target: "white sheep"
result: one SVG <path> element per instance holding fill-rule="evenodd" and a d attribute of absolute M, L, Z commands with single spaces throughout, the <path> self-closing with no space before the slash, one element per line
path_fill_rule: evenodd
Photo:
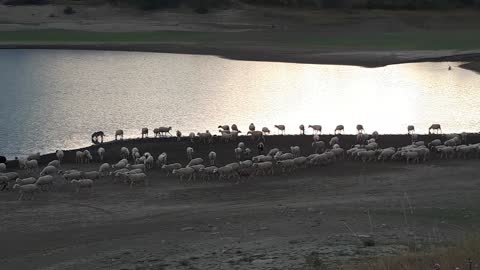
<path fill-rule="evenodd" d="M 154 156 L 149 155 L 151 156 L 148 156 L 148 159 L 147 157 L 144 163 L 146 169 L 152 169 L 154 167 L 155 161 L 153 157 Z"/>
<path fill-rule="evenodd" d="M 255 126 L 252 122 L 249 126 L 249 131 L 255 131 Z"/>
<path fill-rule="evenodd" d="M 339 138 L 336 136 L 335 136 L 331 138 L 329 142 L 330 146 L 332 146 L 336 144 L 339 144 Z"/>
<path fill-rule="evenodd" d="M 179 163 L 175 163 L 171 164 L 166 164 L 162 166 L 162 171 L 166 172 L 166 175 L 169 176 L 173 171 L 173 170 L 182 168 L 182 165 Z"/>
<path fill-rule="evenodd" d="M 144 127 L 143 129 L 142 127 L 141 134 L 142 139 L 146 137 L 148 137 L 149 130 L 147 129 L 149 128 Z"/>
<path fill-rule="evenodd" d="M 79 178 L 84 179 L 99 180 L 100 178 L 100 173 L 96 171 L 91 171 L 89 172 L 81 172 L 81 177 Z"/>
<path fill-rule="evenodd" d="M 74 179 L 69 182 L 75 187 L 77 193 L 79 193 L 81 189 L 88 189 L 90 192 L 93 186 L 94 182 L 94 181 L 90 179 L 82 179 L 78 180 Z"/>
<path fill-rule="evenodd" d="M 31 172 L 35 170 L 38 170 L 38 164 L 37 160 L 33 159 L 34 160 L 30 160 L 26 161 L 26 167 L 27 171 Z"/>
<path fill-rule="evenodd" d="M 294 157 L 295 156 L 291 153 L 283 153 L 283 154 L 280 152 L 276 152 L 278 153 L 274 156 L 274 160 L 278 161 L 282 160 L 293 159 Z"/>
<path fill-rule="evenodd" d="M 216 156 L 217 156 L 215 152 L 211 151 L 208 155 L 209 161 L 210 161 L 210 165 L 213 165 L 211 166 L 215 165 Z"/>
<path fill-rule="evenodd" d="M 273 157 L 278 151 L 279 153 L 279 149 L 277 148 L 272 148 L 274 149 L 270 149 L 267 155 L 270 156 L 272 156 Z"/>
<path fill-rule="evenodd" d="M 93 158 L 89 150 L 84 150 L 83 153 L 83 162 L 88 164 Z"/>
<path fill-rule="evenodd" d="M 196 165 L 202 164 L 205 161 L 201 158 L 193 158 L 195 159 L 191 159 L 187 165 L 187 167 L 190 167 Z"/>
<path fill-rule="evenodd" d="M 292 146 L 291 148 L 290 146 L 291 153 L 292 153 L 294 158 L 299 157 L 301 154 L 301 150 L 299 146 Z"/>
<path fill-rule="evenodd" d="M 141 182 L 144 182 L 145 186 L 147 186 L 149 185 L 148 178 L 147 178 L 145 173 L 138 173 L 130 174 L 130 172 L 127 176 L 128 179 L 130 183 L 130 188 L 133 188 L 133 186 Z"/>
<path fill-rule="evenodd" d="M 115 131 L 115 140 L 119 139 L 118 138 L 118 137 L 122 137 L 121 138 L 123 141 L 123 137 L 124 133 L 123 130 L 119 130 L 121 129 Z"/>
<path fill-rule="evenodd" d="M 277 128 L 279 134 L 280 134 L 284 135 L 285 133 L 285 125 L 276 125 L 273 127 Z"/>
<path fill-rule="evenodd" d="M 105 153 L 105 149 L 103 147 L 99 147 L 97 151 L 99 158 L 100 161 L 103 161 Z"/>
<path fill-rule="evenodd" d="M 335 129 L 334 134 L 342 134 L 344 131 L 344 126 L 342 125 L 337 125 Z"/>
<path fill-rule="evenodd" d="M 76 153 L 75 158 L 76 156 L 75 162 L 78 164 L 83 162 L 83 152 L 81 151 L 76 151 Z"/>
<path fill-rule="evenodd" d="M 372 136 L 374 139 L 378 139 L 379 135 L 380 134 L 376 131 L 374 131 L 372 132 Z"/>
<path fill-rule="evenodd" d="M 0 173 L 2 173 L 6 172 L 6 164 L 4 163 L 0 163 Z"/>
<path fill-rule="evenodd" d="M 215 171 L 214 169 L 214 173 L 219 175 L 219 180 L 227 180 L 237 175 L 233 167 L 229 166 L 224 166 L 219 168 L 218 167 Z"/>
<path fill-rule="evenodd" d="M 256 171 L 255 175 L 260 175 L 261 172 L 264 175 L 273 175 L 273 163 L 270 161 L 265 161 L 267 162 L 263 162 L 255 163 L 254 162 L 253 167 Z"/>
<path fill-rule="evenodd" d="M 432 131 L 436 131 L 437 135 L 439 132 L 442 133 L 441 125 L 439 124 L 432 124 L 429 128 L 429 134 L 432 134 L 431 130 Z"/>
<path fill-rule="evenodd" d="M 63 178 L 67 181 L 70 181 L 74 179 L 79 179 L 81 176 L 81 172 L 79 171 L 71 171 L 63 174 Z"/>
<path fill-rule="evenodd" d="M 125 168 L 128 164 L 128 162 L 124 159 L 120 160 L 120 161 L 113 165 L 112 166 L 113 169 L 120 169 Z"/>
<path fill-rule="evenodd" d="M 191 147 L 187 147 L 186 150 L 187 158 L 189 161 L 192 160 L 194 152 L 194 149 Z"/>
<path fill-rule="evenodd" d="M 193 177 L 195 172 L 194 168 L 189 167 L 185 167 L 185 168 L 174 169 L 172 173 L 172 174 L 180 177 L 180 182 L 183 182 L 184 177 L 188 177 L 187 181 L 190 181 L 192 177 Z"/>
<path fill-rule="evenodd" d="M 412 161 L 418 163 L 419 163 L 419 156 L 418 152 L 412 151 L 406 151 L 402 153 L 402 157 L 404 157 L 406 161 L 407 164 L 409 164 L 411 160 Z"/>
<path fill-rule="evenodd" d="M 146 165 L 144 164 L 138 164 L 130 165 L 132 164 L 128 164 L 127 163 L 126 168 L 131 170 L 136 169 L 141 169 L 144 173 L 146 170 Z"/>
<path fill-rule="evenodd" d="M 157 164 L 160 169 L 163 165 L 167 164 L 167 154 L 168 153 L 164 152 L 162 153 L 158 156 L 157 163 Z"/>
<path fill-rule="evenodd" d="M 238 148 L 238 147 L 234 149 L 235 154 L 235 158 L 238 160 L 240 160 L 242 156 L 243 149 L 242 148 Z"/>
<path fill-rule="evenodd" d="M 44 191 L 48 191 L 49 187 L 51 187 L 53 184 L 53 180 L 54 180 L 53 176 L 49 175 L 45 175 L 38 178 L 38 179 L 35 183 L 40 189 L 40 190 Z"/>
<path fill-rule="evenodd" d="M 263 126 L 262 131 L 264 134 L 264 135 L 269 134 L 270 134 L 270 129 L 269 131 L 268 127 L 264 127 Z"/>
<path fill-rule="evenodd" d="M 389 159 L 395 154 L 395 150 L 391 148 L 386 148 L 388 149 L 383 149 L 380 153 L 378 157 L 378 160 L 382 160 L 380 161 L 384 162 L 388 159 Z"/>
<path fill-rule="evenodd" d="M 441 153 L 440 158 L 444 158 L 447 159 L 451 157 L 453 157 L 455 149 L 454 147 L 448 146 L 441 146 L 443 147 L 438 146 L 437 149 L 437 151 Z"/>
<path fill-rule="evenodd" d="M 314 141 L 312 144 L 312 148 L 314 149 L 314 153 L 320 153 L 324 152 L 325 148 L 325 142 L 321 141 Z"/>
<path fill-rule="evenodd" d="M 220 141 L 228 142 L 233 139 L 231 138 L 233 137 L 231 133 L 229 132 L 224 131 L 220 131 L 221 133 Z"/>
<path fill-rule="evenodd" d="M 293 171 L 295 167 L 295 163 L 293 159 L 285 159 L 287 160 L 283 160 L 277 161 L 277 165 L 281 168 L 282 173 L 293 172 Z"/>
<path fill-rule="evenodd" d="M 300 135 L 305 135 L 305 127 L 302 123 L 299 127 L 300 131 Z"/>
<path fill-rule="evenodd" d="M 322 130 L 322 126 L 320 125 L 309 125 L 308 127 L 313 129 L 313 133 L 316 134 L 321 134 Z"/>
<path fill-rule="evenodd" d="M 305 168 L 306 166 L 307 161 L 307 157 L 306 157 L 300 156 L 302 157 L 297 157 L 293 159 L 294 163 L 296 168 Z"/>
<path fill-rule="evenodd" d="M 210 166 L 202 169 L 200 169 L 200 173 L 203 181 L 210 181 L 210 176 L 216 175 L 215 174 L 215 173 L 218 168 L 215 166 Z M 232 127 L 233 129 L 233 126 Z"/>
<path fill-rule="evenodd" d="M 56 153 L 57 159 L 61 162 L 59 163 L 63 162 L 64 154 L 65 153 L 61 150 L 57 150 Z"/>
<path fill-rule="evenodd" d="M 33 184 L 38 180 L 33 177 L 29 177 L 27 178 L 22 178 L 24 179 L 17 178 L 15 182 L 18 185 L 23 186 L 21 185 Z"/>
<path fill-rule="evenodd" d="M 60 161 L 58 160 L 54 160 L 50 162 L 49 162 L 47 166 L 52 166 L 58 168 L 60 167 Z"/>
<path fill-rule="evenodd" d="M 244 153 L 245 158 L 249 158 L 251 155 L 251 149 L 249 148 L 245 148 Z"/>
<path fill-rule="evenodd" d="M 18 200 L 28 199 L 27 198 L 28 195 L 29 197 L 29 199 L 32 200 L 34 199 L 34 193 L 38 191 L 39 191 L 39 187 L 35 184 L 31 184 L 21 185 L 15 184 L 13 187 L 14 190 L 19 190 L 19 195 Z"/>
<path fill-rule="evenodd" d="M 428 144 L 429 149 L 430 148 L 435 147 L 441 145 L 442 143 L 440 139 L 436 139 L 432 141 Z"/>
<path fill-rule="evenodd" d="M 367 150 L 365 151 L 361 151 L 357 153 L 358 156 L 364 163 L 368 161 L 375 161 L 376 153 L 375 151 L 371 150 Z"/>
<path fill-rule="evenodd" d="M 128 158 L 130 154 L 130 152 L 128 148 L 126 147 L 121 147 L 120 152 L 120 157 L 123 159 L 128 159 Z"/>
<path fill-rule="evenodd" d="M 57 173 L 57 168 L 53 166 L 47 166 L 40 172 L 40 176 L 48 175 L 52 175 Z"/>
<path fill-rule="evenodd" d="M 100 165 L 99 170 L 100 176 L 105 176 L 109 175 L 110 169 L 110 164 L 108 163 L 104 163 Z"/>
<path fill-rule="evenodd" d="M 238 128 L 236 124 L 232 124 L 231 129 L 233 131 L 239 131 Z"/>
<path fill-rule="evenodd" d="M 344 149 L 343 149 L 339 147 L 334 147 L 330 152 L 334 153 L 335 157 L 335 159 L 343 159 L 344 157 Z"/>
<path fill-rule="evenodd" d="M 269 162 L 274 160 L 272 156 L 266 155 L 268 156 L 263 155 L 259 155 L 252 158 L 252 160 L 253 162 L 258 163 L 265 162 Z"/>

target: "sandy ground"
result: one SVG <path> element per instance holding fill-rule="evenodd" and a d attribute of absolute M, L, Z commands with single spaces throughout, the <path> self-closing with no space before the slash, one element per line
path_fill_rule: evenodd
<path fill-rule="evenodd" d="M 398 11 L 355 11 L 351 12 L 316 10 L 299 10 L 289 11 L 279 8 L 267 8 L 239 5 L 232 9 L 214 10 L 207 15 L 194 14 L 190 9 L 170 9 L 153 12 L 143 12 L 121 7 L 75 5 L 75 15 L 63 15 L 63 5 L 9 7 L 0 5 L 0 31 L 39 30 L 69 30 L 95 32 L 128 32 L 132 40 L 120 42 L 90 41 L 81 42 L 55 41 L 0 41 L 0 48 L 88 49 L 162 52 L 216 55 L 233 59 L 246 60 L 355 65 L 374 67 L 400 63 L 424 61 L 450 61 L 475 62 L 463 67 L 479 71 L 480 52 L 477 48 L 469 49 L 462 48 L 475 41 L 458 43 L 458 49 L 430 49 L 412 47 L 407 40 L 402 44 L 390 44 L 385 48 L 375 40 L 367 41 L 379 34 L 386 38 L 391 34 L 401 33 L 444 32 L 446 37 L 438 41 L 429 42 L 435 47 L 435 43 L 449 42 L 456 37 L 448 36 L 459 31 L 471 31 L 480 23 L 477 11 L 422 12 L 414 13 Z M 134 32 L 161 32 L 170 31 L 191 32 L 193 37 L 147 42 L 136 42 Z M 349 45 L 348 39 L 367 39 L 361 42 L 362 46 Z M 407 38 L 414 43 L 417 36 L 412 36 Z M 336 40 L 328 46 L 330 39 Z M 341 46 L 335 46 L 338 42 Z"/>
<path fill-rule="evenodd" d="M 113 184 L 111 179 L 105 178 L 96 183 L 92 193 L 84 192 L 77 194 L 59 177 L 52 192 L 38 194 L 34 201 L 16 201 L 17 193 L 1 191 L 0 248 L 2 269 L 308 269 L 315 257 L 319 258 L 326 269 L 336 269 L 344 265 L 354 265 L 368 258 L 398 254 L 408 251 L 417 252 L 451 241 L 459 240 L 478 229 L 480 176 L 477 159 L 463 160 L 435 160 L 417 166 L 394 162 L 365 164 L 353 161 L 340 161 L 330 166 L 305 169 L 290 175 L 279 175 L 250 179 L 241 183 L 201 183 L 179 184 L 176 178 L 163 176 L 157 168 L 148 172 L 151 185 L 130 188 L 122 184 Z M 233 143 L 206 145 L 196 143 L 149 139 L 144 141 L 136 140 L 105 144 L 108 161 L 118 160 L 118 150 L 121 145 L 136 146 L 155 155 L 162 151 L 168 151 L 170 162 L 185 161 L 183 150 L 188 145 L 194 146 L 198 156 L 203 157 L 212 149 L 216 149 L 221 165 L 233 160 Z M 311 136 L 276 136 L 267 140 L 267 148 L 294 142 L 303 147 L 304 154 L 311 152 L 307 145 Z M 356 233 L 374 235 L 375 246 L 363 247 L 349 230 Z M 64 169 L 96 170 L 99 164 L 77 165 L 70 163 L 72 155 L 69 151 Z M 385 136 L 379 143 L 387 145 L 408 143 L 408 136 Z M 354 136 L 344 136 L 342 140 L 346 147 Z M 479 139 L 476 134 L 468 138 L 473 142 Z M 51 155 L 41 157 L 44 162 L 51 160 Z"/>

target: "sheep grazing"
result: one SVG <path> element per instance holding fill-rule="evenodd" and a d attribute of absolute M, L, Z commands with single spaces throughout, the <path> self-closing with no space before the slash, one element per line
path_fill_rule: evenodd
<path fill-rule="evenodd" d="M 89 150 L 84 150 L 83 153 L 83 162 L 88 164 L 93 158 Z"/>
<path fill-rule="evenodd" d="M 162 171 L 166 172 L 166 175 L 169 176 L 173 171 L 173 170 L 182 168 L 182 165 L 179 163 L 175 163 L 171 164 L 167 164 L 163 165 L 161 169 L 162 169 Z"/>
<path fill-rule="evenodd" d="M 100 178 L 100 173 L 96 171 L 91 171 L 89 172 L 81 172 L 81 177 L 79 178 L 84 179 L 99 180 Z"/>
<path fill-rule="evenodd" d="M 335 137 L 332 137 L 329 142 L 329 145 L 332 146 L 338 144 L 339 144 L 339 139 L 336 135 Z"/>
<path fill-rule="evenodd" d="M 357 132 L 358 133 L 364 133 L 365 132 L 363 126 L 364 125 L 359 124 L 356 126 Z"/>
<path fill-rule="evenodd" d="M 38 179 L 35 183 L 40 189 L 42 191 L 48 191 L 48 190 L 53 184 L 53 180 L 54 180 L 53 176 L 49 175 L 45 175 L 38 178 Z"/>
<path fill-rule="evenodd" d="M 325 142 L 321 141 L 314 141 L 312 144 L 312 148 L 314 149 L 314 153 L 316 153 L 316 154 L 324 152 L 325 148 Z"/>
<path fill-rule="evenodd" d="M 207 131 L 204 133 L 197 133 L 198 137 L 199 137 L 200 141 L 206 144 L 208 143 L 212 143 L 213 139 L 213 137 L 211 133 L 210 134 L 209 130 L 205 130 Z"/>
<path fill-rule="evenodd" d="M 53 166 L 50 166 L 50 165 L 46 167 L 40 172 L 40 176 L 49 175 L 53 175 L 57 173 L 57 168 Z"/>
<path fill-rule="evenodd" d="M 440 139 L 436 139 L 432 141 L 428 144 L 429 149 L 430 148 L 435 147 L 441 145 L 442 143 Z"/>
<path fill-rule="evenodd" d="M 293 159 L 295 167 L 298 168 L 306 168 L 307 160 L 307 158 L 302 156 L 301 157 L 297 157 Z"/>
<path fill-rule="evenodd" d="M 181 141 L 182 134 L 180 130 L 177 130 L 176 133 L 177 141 Z"/>
<path fill-rule="evenodd" d="M 214 173 L 219 175 L 219 180 L 227 180 L 238 175 L 235 170 L 232 166 L 227 165 L 214 170 Z"/>
<path fill-rule="evenodd" d="M 375 161 L 376 153 L 376 151 L 371 150 L 367 150 L 365 151 L 361 151 L 357 153 L 358 157 L 362 160 L 363 163 L 371 161 Z"/>
<path fill-rule="evenodd" d="M 81 172 L 79 171 L 71 171 L 67 173 L 65 173 L 64 172 L 63 177 L 66 181 L 70 181 L 74 179 L 78 179 L 81 178 Z"/>
<path fill-rule="evenodd" d="M 75 162 L 78 164 L 83 162 L 83 152 L 81 151 L 76 151 L 76 157 Z"/>
<path fill-rule="evenodd" d="M 154 138 L 160 137 L 160 132 L 159 128 L 154 128 L 153 132 L 154 134 Z"/>
<path fill-rule="evenodd" d="M 159 136 L 163 136 L 161 135 L 167 136 L 167 134 L 171 136 L 173 135 L 169 132 L 172 130 L 172 127 L 160 127 L 158 128 L 159 130 Z"/>
<path fill-rule="evenodd" d="M 6 164 L 4 163 L 0 163 L 0 173 L 2 173 L 6 172 Z"/>
<path fill-rule="evenodd" d="M 147 166 L 144 164 L 136 164 L 132 165 L 128 164 L 127 163 L 126 168 L 132 170 L 137 169 L 141 169 L 144 173 L 146 170 Z"/>
<path fill-rule="evenodd" d="M 41 155 L 40 156 L 40 152 L 37 152 L 37 153 L 29 155 L 27 158 L 27 160 L 37 160 L 37 161 L 39 160 Z"/>
<path fill-rule="evenodd" d="M 270 156 L 272 156 L 273 157 L 278 151 L 279 153 L 279 149 L 277 148 L 272 148 L 274 149 L 270 149 L 267 155 Z"/>
<path fill-rule="evenodd" d="M 103 161 L 105 153 L 105 149 L 103 147 L 99 147 L 97 151 L 99 158 L 100 161 Z"/>
<path fill-rule="evenodd" d="M 436 148 L 439 153 L 440 151 L 440 158 L 443 158 L 448 159 L 454 156 L 455 150 L 455 148 L 450 146 L 439 146 Z"/>
<path fill-rule="evenodd" d="M 26 166 L 26 170 L 29 172 L 31 172 L 35 170 L 38 170 L 38 164 L 37 160 L 33 159 L 34 160 L 30 160 L 26 161 L 25 166 Z"/>
<path fill-rule="evenodd" d="M 300 131 L 300 135 L 305 135 L 305 127 L 302 123 L 299 127 Z"/>
<path fill-rule="evenodd" d="M 407 165 L 408 164 L 411 162 L 419 163 L 419 156 L 418 152 L 412 151 L 406 151 L 402 153 L 402 157 L 404 157 L 406 161 Z"/>
<path fill-rule="evenodd" d="M 50 162 L 49 162 L 47 166 L 52 166 L 58 168 L 60 167 L 60 161 L 58 160 L 54 160 Z"/>
<path fill-rule="evenodd" d="M 136 185 L 141 182 L 144 182 L 145 186 L 147 186 L 149 185 L 148 178 L 147 178 L 145 173 L 132 173 L 134 174 L 129 173 L 127 176 L 127 178 L 130 183 L 130 188 L 133 188 L 134 185 Z"/>
<path fill-rule="evenodd" d="M 194 176 L 195 170 L 194 168 L 190 167 L 186 167 L 184 168 L 174 169 L 172 173 L 174 175 L 179 176 L 180 180 L 180 182 L 184 182 L 184 177 L 188 177 L 187 181 L 190 181 L 193 176 Z"/>
<path fill-rule="evenodd" d="M 148 137 L 149 130 L 147 129 L 149 128 L 144 127 L 146 128 L 142 128 L 141 133 L 141 137 L 142 139 L 146 137 Z"/>
<path fill-rule="evenodd" d="M 407 128 L 408 134 L 414 134 L 415 132 L 415 127 L 412 125 L 408 125 Z"/>
<path fill-rule="evenodd" d="M 227 125 L 220 125 L 217 127 L 224 130 L 222 131 L 230 131 L 230 127 Z"/>
<path fill-rule="evenodd" d="M 167 164 L 167 153 L 164 152 L 162 153 L 158 156 L 157 163 L 157 164 L 160 169 L 163 165 Z"/>
<path fill-rule="evenodd" d="M 252 141 L 258 141 L 264 138 L 263 133 L 262 131 L 249 131 L 248 133 L 247 131 L 247 135 L 251 135 Z"/>
<path fill-rule="evenodd" d="M 57 158 L 61 164 L 62 160 L 63 161 L 64 156 L 64 152 L 61 150 L 57 150 L 56 153 Z"/>
<path fill-rule="evenodd" d="M 296 158 L 300 156 L 301 155 L 301 151 L 299 146 L 293 146 L 291 147 L 290 148 L 291 152 L 294 158 Z"/>
<path fill-rule="evenodd" d="M 123 137 L 124 133 L 123 130 L 116 130 L 115 133 L 115 141 L 116 139 L 117 141 L 118 137 L 122 137 L 121 138 L 123 141 Z"/>
<path fill-rule="evenodd" d="M 70 182 L 75 188 L 77 193 L 79 193 L 81 189 L 88 189 L 90 192 L 93 186 L 94 182 L 94 181 L 90 179 L 82 179 L 78 180 L 74 179 Z"/>
<path fill-rule="evenodd" d="M 216 155 L 216 153 L 212 151 L 208 154 L 209 162 L 210 160 L 210 165 L 213 165 L 211 166 L 215 165 Z"/>
<path fill-rule="evenodd" d="M 187 147 L 186 150 L 187 157 L 188 161 L 192 160 L 194 152 L 194 149 L 191 147 Z"/>
<path fill-rule="evenodd" d="M 384 162 L 389 159 L 395 154 L 395 150 L 391 148 L 387 148 L 382 150 L 381 151 L 378 157 L 378 160 Z"/>
<path fill-rule="evenodd" d="M 320 125 L 309 125 L 308 127 L 313 129 L 313 133 L 316 134 L 321 134 L 322 130 L 322 126 Z"/>
<path fill-rule="evenodd" d="M 151 155 L 147 157 L 144 163 L 146 169 L 152 169 L 154 166 L 155 162 L 153 156 L 151 156 Z"/>
<path fill-rule="evenodd" d="M 289 173 L 293 172 L 293 171 L 295 167 L 295 163 L 293 159 L 286 159 L 288 160 L 283 160 L 277 161 L 277 167 L 278 165 L 281 169 L 281 172 L 284 173 Z"/>
<path fill-rule="evenodd" d="M 249 131 L 255 131 L 255 126 L 252 122 L 249 126 Z"/>
<path fill-rule="evenodd" d="M 100 178 L 101 176 L 105 176 L 109 175 L 110 169 L 110 164 L 108 163 L 104 163 L 100 165 L 99 170 Z"/>
<path fill-rule="evenodd" d="M 120 160 L 120 161 L 113 165 L 112 166 L 113 169 L 120 169 L 125 168 L 128 164 L 128 162 L 124 159 Z"/>
<path fill-rule="evenodd" d="M 262 155 L 260 155 L 253 157 L 252 160 L 254 163 L 259 163 L 263 162 L 272 161 L 274 160 L 273 157 L 273 156 L 266 155 L 268 156 Z"/>
<path fill-rule="evenodd" d="M 128 159 L 128 158 L 130 154 L 130 152 L 128 148 L 126 147 L 121 147 L 120 152 L 120 157 L 123 159 Z"/>
<path fill-rule="evenodd" d="M 432 131 L 436 131 L 436 134 L 440 133 L 438 132 L 442 133 L 441 125 L 439 124 L 432 124 L 429 128 L 429 134 L 432 134 Z"/>
<path fill-rule="evenodd" d="M 188 162 L 187 167 L 189 167 L 201 164 L 205 161 L 201 158 L 194 158 L 196 159 L 191 159 L 189 163 Z"/>
<path fill-rule="evenodd" d="M 27 199 L 33 200 L 35 192 L 39 191 L 40 190 L 38 186 L 35 184 L 31 184 L 21 185 L 15 184 L 13 187 L 14 190 L 19 190 L 19 195 L 18 200 L 23 200 L 29 198 Z"/>
<path fill-rule="evenodd" d="M 30 178 L 25 178 L 23 179 L 17 178 L 15 182 L 16 184 L 21 186 L 31 184 L 33 184 L 38 180 L 33 177 L 28 177 Z"/>
<path fill-rule="evenodd" d="M 260 173 L 263 175 L 273 175 L 273 163 L 269 161 L 265 161 L 267 162 L 263 162 L 255 163 L 254 162 L 253 167 L 256 171 L 255 175 L 260 175 Z"/>
<path fill-rule="evenodd" d="M 202 169 L 200 169 L 199 173 L 201 174 L 202 180 L 206 182 L 209 181 L 210 181 L 210 176 L 213 176 L 218 168 L 219 167 L 214 166 L 210 166 Z"/>
<path fill-rule="evenodd" d="M 266 127 L 264 127 L 263 126 L 262 131 L 264 135 L 270 134 L 270 130 Z"/>
<path fill-rule="evenodd" d="M 277 128 L 279 134 L 280 134 L 284 135 L 285 133 L 285 125 L 276 125 L 273 127 Z"/>
<path fill-rule="evenodd" d="M 344 133 L 344 126 L 342 125 L 337 125 L 334 132 L 335 136 L 336 134 L 340 134 Z"/>

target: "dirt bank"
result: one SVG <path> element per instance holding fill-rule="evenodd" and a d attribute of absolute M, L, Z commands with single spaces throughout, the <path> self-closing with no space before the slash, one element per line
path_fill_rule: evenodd
<path fill-rule="evenodd" d="M 336 269 L 340 266 L 354 264 L 372 257 L 418 251 L 460 239 L 477 230 L 480 214 L 479 202 L 480 176 L 477 159 L 465 160 L 435 160 L 417 166 L 394 162 L 365 164 L 352 161 L 339 161 L 330 166 L 305 169 L 293 174 L 254 178 L 241 183 L 222 182 L 179 184 L 176 178 L 164 176 L 157 168 L 148 172 L 151 187 L 138 186 L 132 189 L 122 184 L 113 184 L 111 178 L 105 178 L 96 183 L 92 193 L 84 192 L 77 194 L 61 178 L 57 178 L 52 192 L 38 194 L 35 201 L 16 201 L 17 194 L 10 191 L 0 193 L 0 209 L 3 214 L 0 225 L 0 238 L 5 244 L 0 246 L 2 269 L 274 269 L 307 269 L 318 258 L 327 269 Z M 119 146 L 138 147 L 155 155 L 164 151 L 168 152 L 170 162 L 185 162 L 185 147 L 192 144 L 198 156 L 203 157 L 211 150 L 216 150 L 220 165 L 234 160 L 233 143 L 206 145 L 187 141 L 177 142 L 173 139 L 148 139 L 106 143 L 108 161 L 118 161 Z M 285 145 L 300 145 L 308 155 L 311 136 L 272 136 L 267 139 L 267 148 Z M 403 145 L 409 142 L 407 135 L 392 135 L 379 138 L 380 145 Z M 64 169 L 97 170 L 99 163 L 83 165 L 72 164 L 73 152 L 67 152 Z M 375 246 L 365 247 L 350 232 L 373 235 Z M 344 135 L 341 139 L 344 146 L 353 143 L 354 136 Z M 471 143 L 480 141 L 478 133 L 467 137 Z M 52 155 L 42 156 L 42 163 L 52 159 Z M 437 136 L 420 137 L 430 141 Z M 242 137 L 251 148 L 255 145 Z"/>

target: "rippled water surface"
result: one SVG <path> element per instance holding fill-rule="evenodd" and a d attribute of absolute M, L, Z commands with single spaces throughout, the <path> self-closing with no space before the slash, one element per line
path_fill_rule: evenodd
<path fill-rule="evenodd" d="M 355 124 L 362 123 L 368 133 L 377 130 L 381 133 L 406 133 L 406 125 L 414 124 L 418 132 L 425 133 L 430 124 L 440 122 L 445 132 L 477 132 L 480 128 L 480 75 L 457 67 L 455 63 L 427 63 L 405 64 L 372 69 L 348 66 L 236 61 L 210 56 L 123 52 L 49 50 L 0 50 L 0 155 L 14 156 L 39 151 L 43 153 L 61 149 L 68 149 L 89 145 L 91 132 L 102 130 L 112 137 L 115 129 L 124 129 L 126 137 L 139 137 L 141 127 L 171 126 L 187 134 L 192 131 L 215 130 L 219 124 L 236 124 L 245 132 L 252 121 L 258 127 L 267 126 L 274 132 L 273 124 L 286 124 L 287 133 L 297 133 L 299 124 L 321 124 L 325 133 L 332 133 L 336 125 L 344 124 L 346 133 L 355 133 Z M 447 70 L 449 64 L 455 68 Z"/>

